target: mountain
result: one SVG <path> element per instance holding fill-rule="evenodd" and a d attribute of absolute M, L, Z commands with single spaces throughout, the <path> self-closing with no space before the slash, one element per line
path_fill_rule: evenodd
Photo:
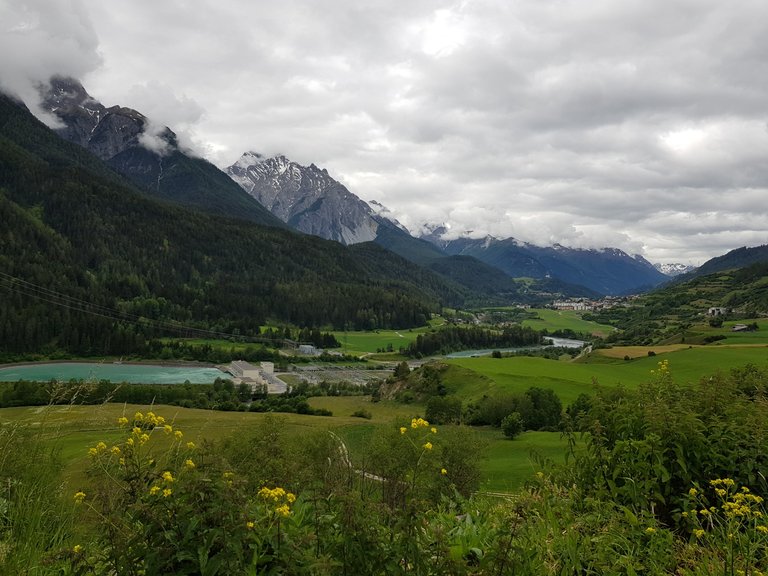
<path fill-rule="evenodd" d="M 315 165 L 303 166 L 280 155 L 269 159 L 255 152 L 247 152 L 234 164 L 227 168 L 226 173 L 249 194 L 278 218 L 297 230 L 348 245 L 375 240 L 381 227 L 404 230 L 397 222 L 378 214 L 384 209 L 378 204 L 376 210 L 352 193 L 344 186 L 329 176 L 327 170 L 319 168 Z"/>
<path fill-rule="evenodd" d="M 0 95 L 0 254 L 0 356 L 62 350 L 78 354 L 141 354 L 152 338 L 168 334 L 231 333 L 254 335 L 265 322 L 288 322 L 300 326 L 352 328 L 405 327 L 420 325 L 443 304 L 462 305 L 467 290 L 374 244 L 366 243 L 361 253 L 334 242 L 237 219 L 218 216 L 151 198 L 122 178 L 84 148 L 60 138 L 17 103 Z"/>
<path fill-rule="evenodd" d="M 693 271 L 696 267 L 679 263 L 666 263 L 662 264 L 654 264 L 654 266 L 658 271 L 667 276 L 673 277 L 688 273 Z"/>
<path fill-rule="evenodd" d="M 176 134 L 166 127 L 159 130 L 154 129 L 144 115 L 135 110 L 118 106 L 106 107 L 91 97 L 78 81 L 71 78 L 53 77 L 48 88 L 43 94 L 43 107 L 52 112 L 64 125 L 56 131 L 61 137 L 85 148 L 147 193 L 155 197 L 193 207 L 211 213 L 244 219 L 258 224 L 281 227 L 285 226 L 259 203 L 246 194 L 219 169 L 205 160 L 193 156 L 180 147 Z"/>
<path fill-rule="evenodd" d="M 611 248 L 599 249 L 575 249 L 558 245 L 543 247 L 517 241 L 513 238 L 499 239 L 489 236 L 477 239 L 463 237 L 451 240 L 442 239 L 442 228 L 425 237 L 449 254 L 473 256 L 482 261 L 501 270 L 515 278 L 527 277 L 537 279 L 553 278 L 570 285 L 582 286 L 593 292 L 604 295 L 617 295 L 645 291 L 669 279 L 641 256 L 631 256 L 620 250 Z"/>
<path fill-rule="evenodd" d="M 754 247 L 742 247 L 732 250 L 725 254 L 711 259 L 706 262 L 694 270 L 675 279 L 684 281 L 693 278 L 720 272 L 768 262 L 768 244 Z"/>
<path fill-rule="evenodd" d="M 449 255 L 432 243 L 413 237 L 381 203 L 363 201 L 322 169 L 313 164 L 307 167 L 280 156 L 266 158 L 254 152 L 246 152 L 226 172 L 245 190 L 271 211 L 276 216 L 297 230 L 350 245 L 373 242 L 462 286 L 473 294 L 470 302 L 476 305 L 505 304 L 524 301 L 529 302 L 540 300 L 536 286 L 528 287 L 516 282 L 502 271 L 471 257 Z M 576 296 L 578 289 L 569 292 Z"/>

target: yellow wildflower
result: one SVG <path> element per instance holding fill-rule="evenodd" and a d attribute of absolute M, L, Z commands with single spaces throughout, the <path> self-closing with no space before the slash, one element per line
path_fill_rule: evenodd
<path fill-rule="evenodd" d="M 695 487 L 694 489 L 692 486 L 689 491 L 689 496 L 693 497 L 697 496 L 698 492 Z"/>
<path fill-rule="evenodd" d="M 133 438 L 129 438 L 126 440 L 126 444 L 129 446 L 133 446 L 134 445 L 134 441 Z"/>
<path fill-rule="evenodd" d="M 178 430 L 174 433 L 176 440 L 181 440 L 183 436 L 183 433 L 180 431 Z"/>
<path fill-rule="evenodd" d="M 248 521 L 246 524 L 246 528 L 250 530 L 252 530 L 253 529 L 255 525 L 253 521 Z"/>
<path fill-rule="evenodd" d="M 164 417 L 158 415 L 156 419 L 157 425 L 163 425 L 165 424 L 165 420 Z"/>
<path fill-rule="evenodd" d="M 697 529 L 693 532 L 696 538 L 701 538 L 704 536 L 705 532 L 703 529 Z"/>
<path fill-rule="evenodd" d="M 656 529 L 652 527 L 647 527 L 645 531 L 648 534 L 652 534 L 656 532 Z"/>
<path fill-rule="evenodd" d="M 107 444 L 102 441 L 101 441 L 97 443 L 96 448 L 99 452 L 103 451 L 107 449 Z"/>
<path fill-rule="evenodd" d="M 441 475 L 447 475 L 447 470 L 445 468 L 441 468 L 441 472 L 440 470 Z"/>
<path fill-rule="evenodd" d="M 768 527 L 764 525 L 760 525 L 756 526 L 756 528 L 759 532 L 766 533 L 768 533 Z"/>
<path fill-rule="evenodd" d="M 173 433 L 173 427 L 170 425 L 166 424 L 163 428 L 165 433 L 169 435 L 172 431 Z"/>
<path fill-rule="evenodd" d="M 153 496 L 160 492 L 160 490 L 161 490 L 159 486 L 155 485 L 156 486 L 152 486 L 149 491 L 149 494 Z"/>
<path fill-rule="evenodd" d="M 291 494 L 290 492 L 286 494 L 286 499 L 288 503 L 294 503 L 296 499 L 296 497 L 292 492 Z"/>
<path fill-rule="evenodd" d="M 73 547 L 72 552 L 75 554 L 81 554 L 83 550 L 83 547 L 79 544 L 78 544 Z"/>
<path fill-rule="evenodd" d="M 190 459 L 188 459 L 185 461 L 185 465 L 187 469 L 194 469 L 196 466 L 194 462 Z"/>
<path fill-rule="evenodd" d="M 291 512 L 290 513 L 289 505 L 285 504 L 275 509 L 275 512 L 279 515 L 285 517 L 289 516 Z"/>
<path fill-rule="evenodd" d="M 164 471 L 161 476 L 164 481 L 170 483 L 174 482 L 174 479 L 171 472 L 169 471 Z"/>
<path fill-rule="evenodd" d="M 145 444 L 149 439 L 149 435 L 145 433 L 146 434 L 142 434 L 139 439 L 141 445 Z"/>
<path fill-rule="evenodd" d="M 405 427 L 400 427 L 400 434 L 405 434 L 407 432 L 407 428 Z"/>
<path fill-rule="evenodd" d="M 424 427 L 428 427 L 430 423 L 422 418 L 413 418 L 411 422 L 411 427 L 415 429 L 417 428 Z"/>
<path fill-rule="evenodd" d="M 89 456 L 93 457 L 97 455 L 98 453 L 98 452 L 95 447 L 91 447 L 88 451 Z"/>
<path fill-rule="evenodd" d="M 124 466 L 125 464 L 125 458 L 121 457 L 118 462 L 119 462 L 119 465 Z"/>
<path fill-rule="evenodd" d="M 117 421 L 120 426 L 124 426 L 128 424 L 128 419 L 125 417 L 123 416 L 119 418 L 118 419 Z"/>
<path fill-rule="evenodd" d="M 726 490 L 721 488 L 719 488 L 715 489 L 715 491 L 718 496 L 722 497 L 726 495 Z"/>
<path fill-rule="evenodd" d="M 226 471 L 228 472 L 224 472 L 222 476 L 224 479 L 229 480 L 233 478 L 234 477 L 234 473 L 230 471 Z M 266 488 L 262 488 L 263 491 Z"/>
<path fill-rule="evenodd" d="M 172 489 L 168 488 L 164 488 L 162 492 L 162 496 L 167 498 L 168 497 L 172 494 Z"/>
<path fill-rule="evenodd" d="M 432 450 L 433 446 L 430 442 L 426 442 L 423 446 L 424 449 L 427 450 L 427 451 Z"/>
<path fill-rule="evenodd" d="M 187 442 L 186 447 L 191 450 L 196 448 L 196 446 L 194 442 L 190 441 L 191 442 Z"/>
<path fill-rule="evenodd" d="M 121 450 L 120 449 L 118 446 L 112 446 L 111 451 L 112 454 L 116 456 L 117 456 L 121 454 Z"/>
<path fill-rule="evenodd" d="M 431 433 L 435 434 L 437 433 L 437 429 L 434 427 L 433 427 L 429 430 L 431 430 Z"/>
<path fill-rule="evenodd" d="M 152 425 L 156 425 L 157 423 L 157 419 L 154 413 L 150 411 L 146 415 L 146 419 L 148 423 Z"/>
<path fill-rule="evenodd" d="M 132 430 L 132 434 L 136 436 L 138 436 L 142 433 L 142 429 L 140 427 L 134 426 L 134 428 Z"/>
<path fill-rule="evenodd" d="M 144 418 L 144 417 L 142 413 L 137 411 L 134 416 L 134 421 L 141 422 Z"/>
<path fill-rule="evenodd" d="M 86 498 L 86 494 L 81 491 L 79 491 L 74 494 L 73 498 L 76 504 L 81 504 L 84 500 Z"/>

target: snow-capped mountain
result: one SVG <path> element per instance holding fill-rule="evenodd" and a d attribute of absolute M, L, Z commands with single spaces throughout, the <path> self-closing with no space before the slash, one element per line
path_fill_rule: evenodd
<path fill-rule="evenodd" d="M 654 268 L 652 264 L 639 255 L 632 256 L 617 248 L 587 249 L 570 248 L 558 244 L 546 247 L 521 242 L 513 238 L 499 239 L 489 236 L 474 239 L 466 237 L 448 240 L 442 238 L 443 229 L 435 227 L 430 235 L 423 237 L 439 246 L 448 254 L 472 256 L 505 272 L 512 277 L 554 278 L 570 284 L 584 286 L 600 294 L 613 295 L 643 291 L 661 283 L 668 278 Z"/>
<path fill-rule="evenodd" d="M 654 264 L 654 267 L 662 273 L 670 277 L 672 277 L 687 273 L 692 271 L 697 267 L 678 263 L 666 263 L 662 264 Z"/>
<path fill-rule="evenodd" d="M 284 227 L 284 225 L 211 163 L 191 155 L 179 147 L 175 133 L 168 128 L 152 126 L 148 118 L 136 110 L 119 106 L 106 107 L 90 96 L 80 82 L 72 78 L 53 77 L 48 88 L 43 94 L 43 105 L 63 123 L 56 131 L 61 137 L 84 147 L 104 161 L 115 170 L 151 195 L 213 213 L 244 219 L 260 224 Z"/>
<path fill-rule="evenodd" d="M 348 245 L 375 240 L 383 228 L 398 228 L 405 233 L 405 229 L 395 220 L 391 218 L 388 210 L 379 203 L 366 203 L 316 165 L 303 166 L 281 155 L 269 158 L 254 152 L 245 152 L 236 163 L 226 169 L 228 175 L 249 194 L 280 219 L 295 229 Z"/>

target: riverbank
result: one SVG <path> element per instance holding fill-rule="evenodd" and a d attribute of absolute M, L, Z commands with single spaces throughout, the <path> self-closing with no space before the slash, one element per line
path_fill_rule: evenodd
<path fill-rule="evenodd" d="M 84 358 L 79 359 L 42 360 L 36 361 L 25 361 L 6 363 L 0 363 L 0 369 L 7 368 L 42 365 L 53 364 L 92 364 L 115 365 L 128 365 L 149 366 L 166 367 L 189 368 L 199 367 L 200 368 L 216 368 L 217 366 L 212 363 L 196 361 L 190 361 L 176 360 L 172 361 L 156 360 L 105 360 L 107 359 L 97 360 Z"/>

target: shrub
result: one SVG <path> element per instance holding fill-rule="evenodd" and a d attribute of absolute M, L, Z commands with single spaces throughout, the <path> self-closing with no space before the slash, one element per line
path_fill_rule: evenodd
<path fill-rule="evenodd" d="M 508 438 L 513 439 L 522 433 L 524 424 L 521 415 L 517 412 L 513 412 L 504 418 L 501 423 L 501 428 L 504 435 Z"/>

